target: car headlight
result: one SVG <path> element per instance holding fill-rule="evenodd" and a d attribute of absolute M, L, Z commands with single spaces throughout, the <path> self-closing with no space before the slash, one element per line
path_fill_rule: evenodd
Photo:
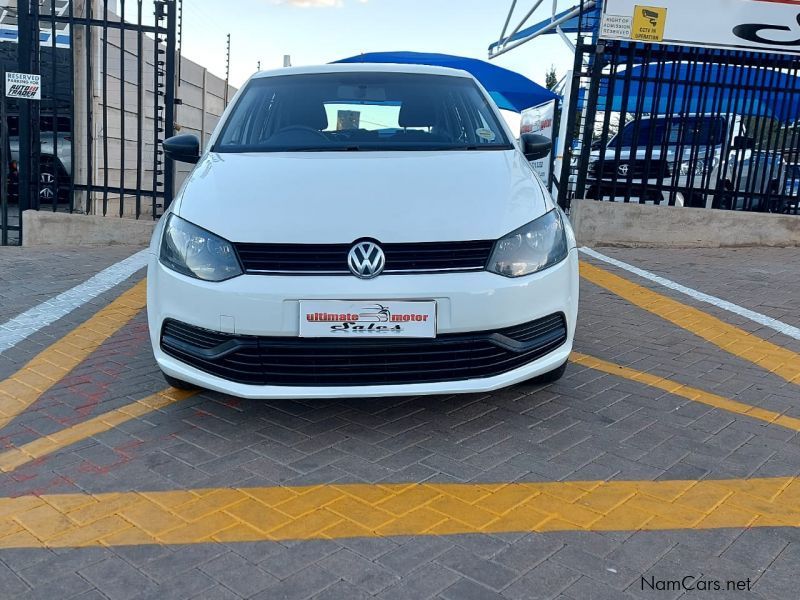
<path fill-rule="evenodd" d="M 507 235 L 496 242 L 489 263 L 488 270 L 507 277 L 519 277 L 542 271 L 562 261 L 568 256 L 569 248 L 565 227 L 560 210 L 554 209 L 541 217 Z"/>
<path fill-rule="evenodd" d="M 162 236 L 159 259 L 162 264 L 175 271 L 184 275 L 207 281 L 223 281 L 242 274 L 242 270 L 234 248 L 230 242 L 174 215 L 170 215 Z"/>
<path fill-rule="evenodd" d="M 707 161 L 703 159 L 697 159 L 694 161 L 686 161 L 681 163 L 680 170 L 681 175 L 685 176 L 694 175 L 704 175 L 709 171 L 717 167 L 719 162 L 717 158 L 712 159 Z"/>

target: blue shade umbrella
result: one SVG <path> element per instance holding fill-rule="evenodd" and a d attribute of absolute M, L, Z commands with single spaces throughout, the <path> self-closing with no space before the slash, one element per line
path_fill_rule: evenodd
<path fill-rule="evenodd" d="M 409 52 L 387 52 L 369 53 L 343 59 L 335 62 L 342 63 L 374 63 L 415 64 L 446 67 L 464 70 L 470 73 L 487 89 L 499 108 L 517 112 L 561 97 L 517 73 L 477 59 L 442 54 Z"/>
<path fill-rule="evenodd" d="M 796 122 L 800 117 L 800 77 L 772 69 L 745 66 L 693 63 L 677 63 L 637 65 L 628 70 L 624 69 L 617 71 L 613 92 L 609 89 L 608 80 L 603 79 L 598 100 L 598 110 L 637 112 L 637 106 L 645 113 L 665 114 L 670 108 L 672 113 L 708 113 L 771 117 L 786 123 Z M 630 87 L 628 95 L 624 96 L 625 82 L 630 77 Z"/>

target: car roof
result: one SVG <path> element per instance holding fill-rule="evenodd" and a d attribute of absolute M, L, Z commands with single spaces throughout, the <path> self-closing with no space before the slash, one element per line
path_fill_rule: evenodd
<path fill-rule="evenodd" d="M 335 63 L 335 64 L 289 67 L 266 71 L 259 71 L 251 77 L 255 79 L 280 76 L 314 74 L 359 72 L 382 73 L 399 73 L 453 76 L 474 79 L 471 74 L 463 70 L 437 66 L 410 64 L 376 63 Z"/>

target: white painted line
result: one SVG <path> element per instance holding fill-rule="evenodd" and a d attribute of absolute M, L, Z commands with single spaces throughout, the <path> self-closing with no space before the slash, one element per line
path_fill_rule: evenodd
<path fill-rule="evenodd" d="M 596 259 L 612 265 L 668 288 L 691 297 L 701 302 L 707 303 L 746 318 L 795 339 L 800 341 L 800 328 L 795 327 L 778 320 L 748 309 L 720 298 L 703 293 L 629 264 L 607 256 L 587 247 L 581 247 L 581 252 Z"/>
<path fill-rule="evenodd" d="M 99 295 L 109 290 L 128 278 L 147 264 L 148 250 L 142 250 L 100 272 L 86 281 L 28 310 L 0 325 L 0 354 L 6 351 L 30 336 L 68 314 Z"/>

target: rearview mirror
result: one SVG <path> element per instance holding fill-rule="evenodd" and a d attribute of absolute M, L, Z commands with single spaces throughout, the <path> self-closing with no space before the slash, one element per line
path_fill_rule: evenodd
<path fill-rule="evenodd" d="M 547 156 L 551 151 L 552 147 L 552 143 L 550 139 L 542 135 L 530 133 L 523 133 L 521 139 L 523 152 L 528 161 L 532 161 L 541 159 Z"/>
<path fill-rule="evenodd" d="M 196 135 L 188 134 L 182 134 L 168 138 L 164 141 L 163 146 L 166 157 L 172 160 L 194 164 L 198 162 L 200 153 L 200 142 Z"/>

